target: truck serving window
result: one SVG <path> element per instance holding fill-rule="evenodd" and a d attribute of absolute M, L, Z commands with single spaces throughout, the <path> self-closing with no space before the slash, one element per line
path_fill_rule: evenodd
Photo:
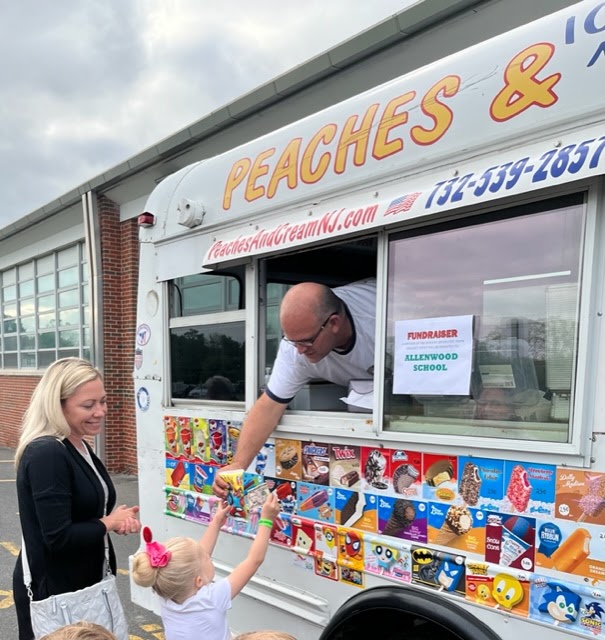
<path fill-rule="evenodd" d="M 392 430 L 558 442 L 569 441 L 575 371 L 586 208 L 581 194 L 533 204 L 427 231 L 394 235 L 390 238 L 387 304 L 387 348 L 385 390 L 385 429 Z"/>
<path fill-rule="evenodd" d="M 243 277 L 210 273 L 187 276 L 170 282 L 170 349 L 172 397 L 193 400 L 224 401 L 244 401 L 245 361 L 245 329 L 243 305 Z"/>

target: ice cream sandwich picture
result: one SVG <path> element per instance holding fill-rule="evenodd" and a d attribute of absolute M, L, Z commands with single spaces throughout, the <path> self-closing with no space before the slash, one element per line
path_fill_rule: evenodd
<path fill-rule="evenodd" d="M 423 495 L 425 499 L 442 501 L 453 503 L 457 496 L 457 467 L 458 461 L 455 456 L 443 456 L 428 454 L 423 455 L 424 482 L 423 485 Z"/>
<path fill-rule="evenodd" d="M 300 480 L 302 472 L 300 447 L 301 445 L 300 441 L 281 439 L 277 438 L 275 444 L 276 474 L 279 477 L 294 480 Z"/>

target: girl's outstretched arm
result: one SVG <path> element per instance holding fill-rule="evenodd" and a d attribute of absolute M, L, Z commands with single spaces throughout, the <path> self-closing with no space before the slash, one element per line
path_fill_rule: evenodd
<path fill-rule="evenodd" d="M 213 518 L 200 540 L 199 545 L 211 556 L 212 556 L 221 528 L 225 522 L 229 512 L 230 507 L 226 501 L 221 501 L 217 510 L 215 513 Z"/>
<path fill-rule="evenodd" d="M 271 527 L 266 524 L 261 524 L 262 520 L 270 521 L 271 525 L 279 513 L 279 503 L 275 493 L 270 493 L 262 509 L 257 533 L 246 559 L 236 566 L 232 572 L 228 577 L 231 587 L 231 594 L 233 599 L 242 590 L 256 572 L 263 562 L 266 554 L 271 532 Z"/>

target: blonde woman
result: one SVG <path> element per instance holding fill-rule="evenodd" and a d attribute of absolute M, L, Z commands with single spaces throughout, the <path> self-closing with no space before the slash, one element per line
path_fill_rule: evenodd
<path fill-rule="evenodd" d="M 116 506 L 115 488 L 102 462 L 92 451 L 85 439 L 96 436 L 102 431 L 107 408 L 107 398 L 101 373 L 87 361 L 77 358 L 65 358 L 51 364 L 42 377 L 34 392 L 24 418 L 15 458 L 20 522 L 32 578 L 31 586 L 34 601 L 90 586 L 101 580 L 107 571 L 107 558 L 111 572 L 116 572 L 115 554 L 108 533 L 113 531 L 122 534 L 139 532 L 138 507 Z M 13 575 L 14 596 L 19 628 L 19 640 L 33 640 L 28 597 L 23 581 L 23 567 L 20 553 Z"/>

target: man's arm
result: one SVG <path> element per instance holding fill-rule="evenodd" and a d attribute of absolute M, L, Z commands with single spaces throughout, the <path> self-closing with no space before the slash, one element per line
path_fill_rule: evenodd
<path fill-rule="evenodd" d="M 276 427 L 284 413 L 287 405 L 273 400 L 263 393 L 255 402 L 244 422 L 237 443 L 236 452 L 231 464 L 222 469 L 246 469 L 260 450 Z M 213 490 L 216 495 L 222 498 L 226 497 L 227 484 L 220 478 L 220 474 L 216 472 L 213 486 Z"/>

